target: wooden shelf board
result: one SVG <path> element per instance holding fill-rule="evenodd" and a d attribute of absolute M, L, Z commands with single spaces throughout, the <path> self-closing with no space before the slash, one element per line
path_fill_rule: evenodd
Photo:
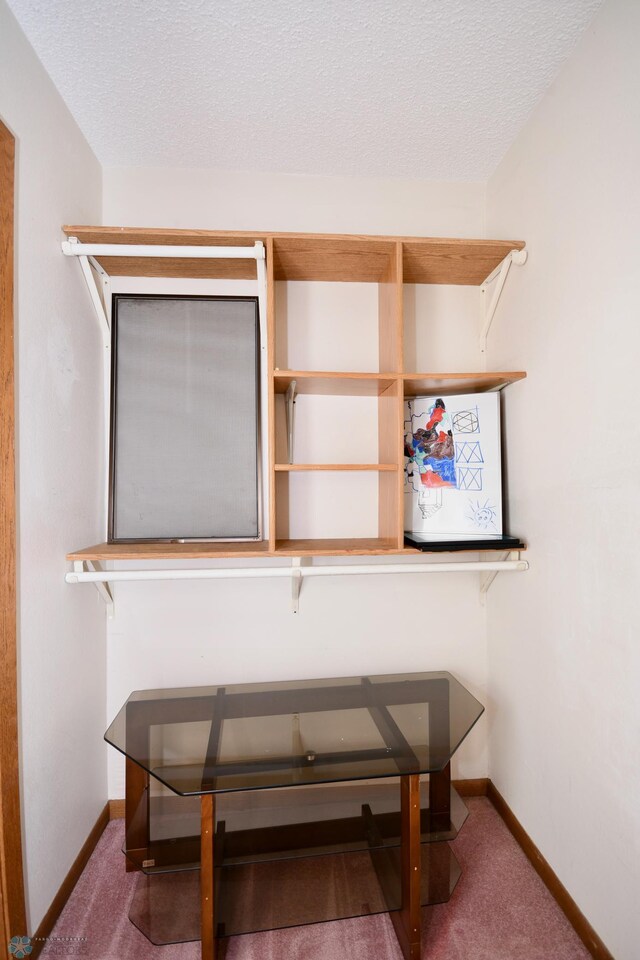
<path fill-rule="evenodd" d="M 69 553 L 66 560 L 115 561 L 127 561 L 215 559 L 260 558 L 279 556 L 320 556 L 398 553 L 406 552 L 406 548 L 399 548 L 394 540 L 383 538 L 365 538 L 361 539 L 324 539 L 278 540 L 275 551 L 270 551 L 268 542 L 252 543 L 145 543 L 117 544 L 103 543 Z"/>
<path fill-rule="evenodd" d="M 275 551 L 270 551 L 267 541 L 256 543 L 176 543 L 154 544 L 150 543 L 116 544 L 102 543 L 67 554 L 67 560 L 116 561 L 127 561 L 219 559 L 263 558 L 284 556 L 402 555 L 418 556 L 430 552 L 404 546 L 399 548 L 395 540 L 387 538 L 364 538 L 360 539 L 297 539 L 277 540 Z M 468 553 L 496 552 L 488 549 L 482 551 L 470 545 Z M 433 551 L 442 555 L 445 551 Z"/>
<path fill-rule="evenodd" d="M 452 373 L 409 373 L 403 374 L 405 397 L 412 397 L 440 393 L 460 394 L 500 390 L 512 383 L 524 379 L 527 374 L 522 371 L 510 372 Z"/>
<path fill-rule="evenodd" d="M 168 560 L 250 558 L 269 556 L 269 541 L 253 542 L 221 543 L 217 542 L 195 543 L 104 543 L 78 550 L 67 555 L 67 560 L 91 560 L 100 561 L 123 560 Z"/>
<path fill-rule="evenodd" d="M 397 464 L 378 463 L 370 464 L 339 464 L 275 464 L 274 468 L 276 472 L 317 471 L 367 471 L 390 472 L 397 472 L 399 468 Z"/>
<path fill-rule="evenodd" d="M 522 249 L 525 243 L 517 241 L 351 235 L 322 235 L 249 231 L 219 231 L 65 225 L 63 230 L 67 236 L 74 236 L 85 243 L 112 243 L 177 245 L 251 245 L 257 240 L 273 239 L 274 280 L 307 280 L 371 282 L 387 281 L 397 242 L 402 243 L 404 283 L 480 284 L 512 249 Z M 164 261 L 164 266 L 151 258 L 144 258 L 145 262 L 121 258 L 100 258 L 108 273 L 118 275 L 246 278 L 247 262 L 252 271 L 248 276 L 255 277 L 255 265 L 249 262 L 218 261 L 218 267 L 206 261 Z"/>
<path fill-rule="evenodd" d="M 396 375 L 386 373 L 328 372 L 277 370 L 274 373 L 274 391 L 278 394 L 285 394 L 292 380 L 296 380 L 296 393 L 303 394 L 346 396 L 380 396 L 396 383 Z"/>
<path fill-rule="evenodd" d="M 481 285 L 490 274 L 511 250 L 524 248 L 525 244 L 520 241 L 434 239 L 409 240 L 403 241 L 403 279 L 405 283 L 425 283 L 465 285 Z"/>
<path fill-rule="evenodd" d="M 396 541 L 388 538 L 364 538 L 360 539 L 296 539 L 276 540 L 275 556 L 336 556 L 359 555 L 400 554 L 404 552 L 404 548 L 398 548 Z"/>

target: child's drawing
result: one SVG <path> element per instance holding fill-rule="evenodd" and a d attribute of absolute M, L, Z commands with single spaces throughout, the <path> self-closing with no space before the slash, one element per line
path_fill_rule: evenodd
<path fill-rule="evenodd" d="M 458 467 L 457 471 L 458 481 L 458 489 L 470 491 L 482 491 L 482 476 L 483 472 L 482 468 L 476 467 Z"/>
<path fill-rule="evenodd" d="M 496 533 L 498 532 L 497 522 L 497 516 L 495 507 L 491 505 L 489 499 L 482 503 L 478 500 L 474 501 L 469 498 L 467 516 L 475 526 L 483 530 Z"/>
<path fill-rule="evenodd" d="M 453 415 L 453 425 L 456 433 L 475 433 L 479 431 L 479 422 L 477 408 L 459 411 Z"/>
<path fill-rule="evenodd" d="M 501 464 L 499 426 L 499 399 L 495 393 L 464 396 L 415 398 L 406 402 L 405 440 L 405 529 L 431 534 L 436 539 L 470 539 L 502 534 L 501 503 Z M 483 492 L 483 501 L 470 499 L 469 492 Z"/>
<path fill-rule="evenodd" d="M 455 443 L 455 458 L 457 463 L 471 464 L 484 462 L 480 442 L 463 441 Z"/>

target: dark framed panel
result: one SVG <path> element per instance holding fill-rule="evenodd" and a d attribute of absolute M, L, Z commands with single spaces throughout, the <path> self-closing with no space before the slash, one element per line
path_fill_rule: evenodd
<path fill-rule="evenodd" d="M 261 534 L 260 417 L 260 339 L 258 297 L 145 295 L 115 294 L 112 305 L 112 357 L 109 510 L 109 542 L 204 540 L 260 540 Z"/>

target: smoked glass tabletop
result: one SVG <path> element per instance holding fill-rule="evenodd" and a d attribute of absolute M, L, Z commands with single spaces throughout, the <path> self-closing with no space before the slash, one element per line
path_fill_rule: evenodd
<path fill-rule="evenodd" d="M 345 678 L 134 691 L 105 733 L 105 739 L 160 782 L 182 796 L 386 777 L 442 771 L 485 709 L 449 672 L 432 672 Z"/>

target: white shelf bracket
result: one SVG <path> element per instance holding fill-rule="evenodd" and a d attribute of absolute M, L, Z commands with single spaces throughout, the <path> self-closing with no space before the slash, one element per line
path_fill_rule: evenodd
<path fill-rule="evenodd" d="M 289 464 L 294 464 L 294 428 L 295 408 L 297 388 L 297 380 L 291 380 L 285 395 L 285 407 L 287 431 L 287 437 L 288 459 Z"/>
<path fill-rule="evenodd" d="M 111 585 L 107 580 L 95 579 L 92 582 L 105 603 L 108 619 L 113 619 L 115 615 L 115 605 Z M 74 573 L 68 574 L 66 578 L 67 582 L 81 582 L 79 575 L 89 572 L 99 574 L 107 574 L 99 563 L 92 561 L 86 561 L 86 571 L 85 568 L 85 561 L 79 561 L 75 560 L 73 564 Z"/>
<path fill-rule="evenodd" d="M 523 265 L 527 259 L 527 253 L 526 249 L 519 250 L 513 249 L 486 279 L 481 286 L 481 292 L 483 319 L 480 337 L 480 349 L 482 353 L 486 353 L 488 335 L 494 318 L 498 303 L 504 287 L 510 268 L 512 264 Z M 495 282 L 493 293 L 489 302 L 489 285 Z"/>
<path fill-rule="evenodd" d="M 292 613 L 297 614 L 299 610 L 299 600 L 302 583 L 302 558 L 298 557 L 292 558 L 291 573 L 291 587 L 292 591 L 291 604 Z"/>
<path fill-rule="evenodd" d="M 99 325 L 105 349 L 110 350 L 111 333 L 109 320 L 92 267 L 96 269 L 103 278 L 106 274 L 93 257 L 89 257 L 82 252 L 82 246 L 74 236 L 62 244 L 63 252 L 69 256 L 77 256 L 81 269 Z"/>
<path fill-rule="evenodd" d="M 529 569 L 528 561 L 521 559 L 520 550 L 514 551 L 507 551 L 500 560 L 503 562 L 512 564 L 510 569 L 514 569 L 518 571 L 525 571 Z M 486 604 L 486 598 L 489 590 L 500 570 L 495 568 L 481 578 L 480 589 L 480 602 L 484 607 Z"/>

